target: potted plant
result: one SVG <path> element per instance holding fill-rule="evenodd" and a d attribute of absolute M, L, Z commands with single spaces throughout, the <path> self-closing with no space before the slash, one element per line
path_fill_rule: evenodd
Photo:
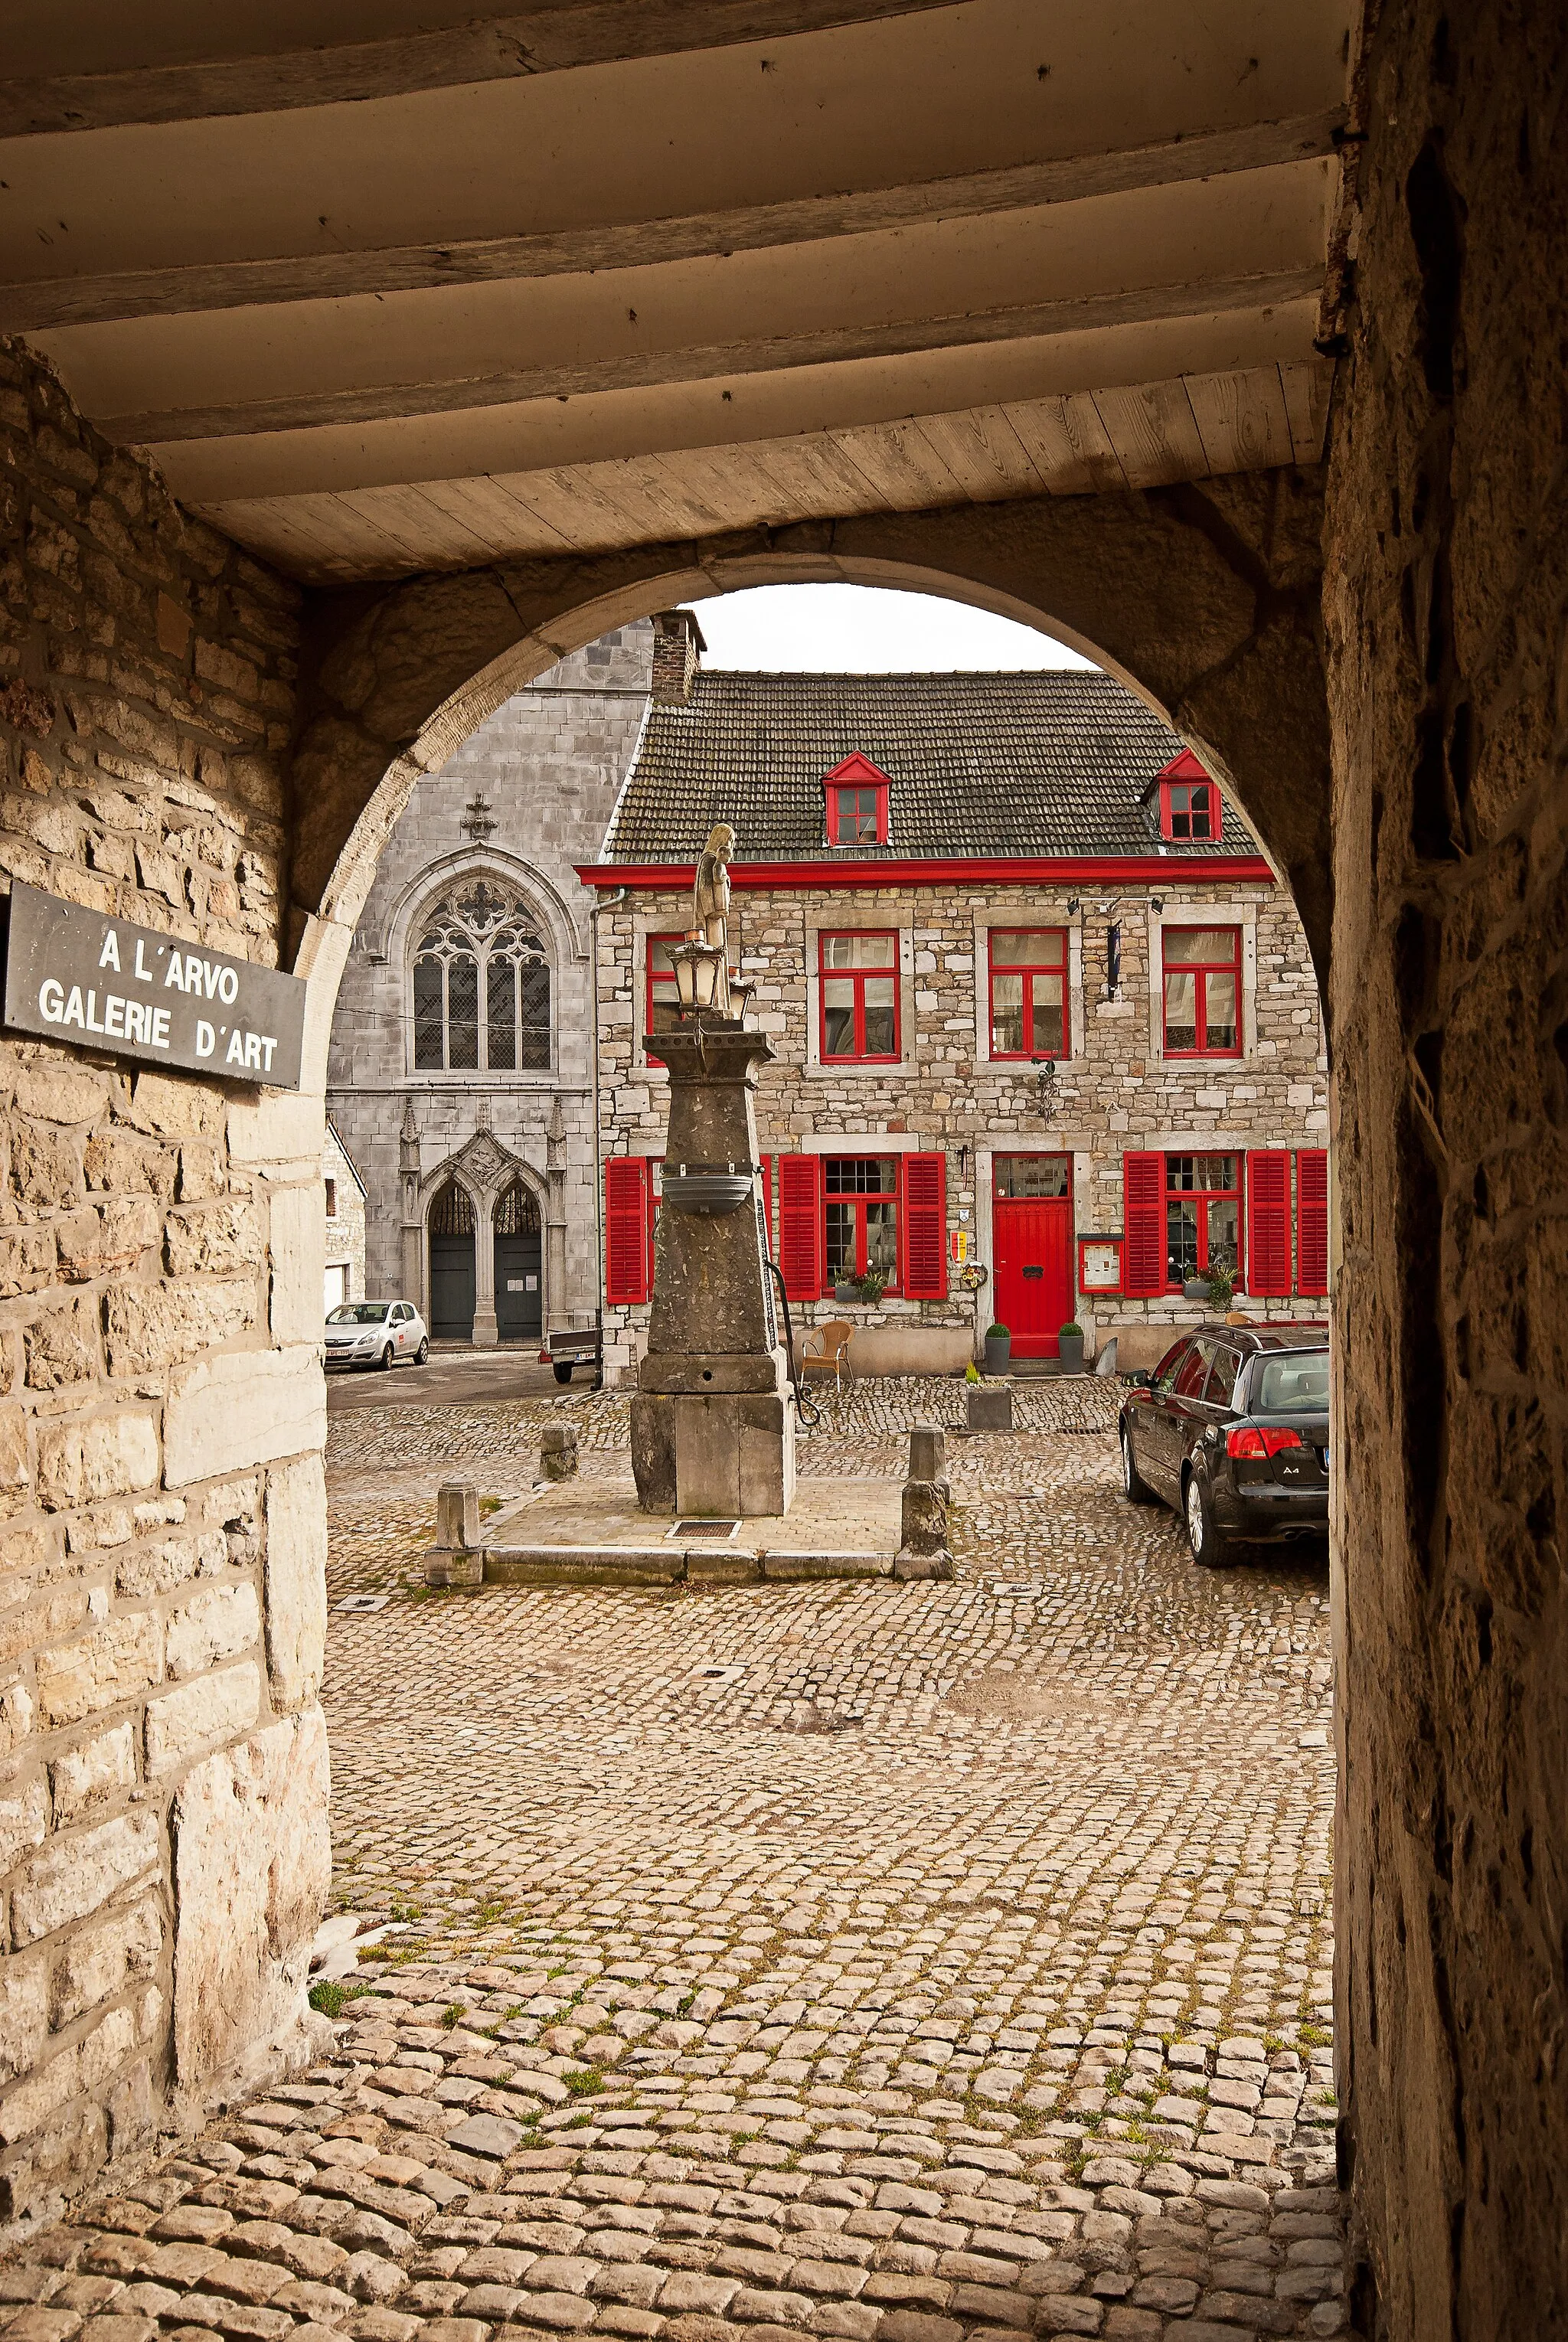
<path fill-rule="evenodd" d="M 1059 1328 L 1059 1356 L 1062 1372 L 1074 1374 L 1083 1371 L 1084 1336 L 1082 1326 L 1075 1321 L 1068 1321 Z"/>
<path fill-rule="evenodd" d="M 885 1273 L 876 1268 L 870 1268 L 855 1281 L 854 1292 L 857 1298 L 866 1305 L 874 1306 L 881 1301 L 887 1281 Z"/>
<path fill-rule="evenodd" d="M 1234 1271 L 1231 1266 L 1221 1264 L 1210 1266 L 1206 1278 L 1206 1297 L 1214 1314 L 1223 1316 L 1231 1310 L 1234 1291 Z"/>
<path fill-rule="evenodd" d="M 984 1336 L 984 1356 L 985 1371 L 989 1374 L 1004 1374 L 1010 1366 L 1011 1338 L 1010 1328 L 998 1322 L 994 1322 L 987 1329 Z"/>

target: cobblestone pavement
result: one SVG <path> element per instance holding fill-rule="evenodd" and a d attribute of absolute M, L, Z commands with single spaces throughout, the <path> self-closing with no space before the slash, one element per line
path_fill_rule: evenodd
<path fill-rule="evenodd" d="M 1330 1746 L 1326 1568 L 1312 1554 L 1197 1572 L 1168 1513 L 1128 1506 L 1117 1489 L 1110 1389 L 1047 1383 L 1023 1397 L 1021 1436 L 952 1443 L 959 1576 L 953 1585 L 425 1592 L 419 1581 L 435 1484 L 458 1467 L 499 1497 L 529 1485 L 550 1400 L 335 1419 L 332 1431 L 333 1595 L 382 1593 L 381 1609 L 333 1613 L 328 1676 L 340 1917 L 323 1932 L 332 2055 L 41 2237 L 0 2272 L 10 2342 L 199 2341 L 497 2342 L 589 2332 L 639 2342 L 1048 2342 L 1065 2335 L 1166 2342 L 1343 2333 L 1328 2050 Z M 954 1385 L 864 1386 L 804 1447 L 804 1468 L 884 1476 L 902 1469 L 902 1427 L 958 1406 Z M 570 1399 L 588 1471 L 623 1462 L 624 1402 Z"/>

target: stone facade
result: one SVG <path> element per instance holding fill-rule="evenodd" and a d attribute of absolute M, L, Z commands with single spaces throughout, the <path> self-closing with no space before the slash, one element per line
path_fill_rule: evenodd
<path fill-rule="evenodd" d="M 190 2106 L 307 2040 L 304 1972 L 327 1881 L 326 1744 L 318 1702 L 324 1633 L 321 1125 L 252 1088 L 134 1069 L 114 1058 L 10 1038 L 0 1044 L 6 1174 L 0 1218 L 0 1686 L 4 2020 L 0 2025 L 0 2214 L 37 2207 L 145 2134 L 174 2097 Z M 298 595 L 174 505 L 149 470 L 94 438 L 45 371 L 0 348 L 0 870 L 55 895 L 274 967 L 282 956 L 280 884 L 287 844 L 285 765 L 294 716 Z"/>
<path fill-rule="evenodd" d="M 441 768 L 420 781 L 391 835 L 360 921 L 338 996 L 329 1058 L 328 1108 L 366 1184 L 365 1289 L 373 1295 L 405 1295 L 432 1317 L 432 1214 L 454 1182 L 467 1202 L 455 1216 L 474 1221 L 472 1339 L 491 1344 L 508 1332 L 504 1257 L 499 1324 L 491 1229 L 504 1196 L 520 1180 L 541 1231 L 539 1281 L 538 1330 L 593 1321 L 596 1296 L 589 895 L 573 867 L 597 856 L 644 720 L 651 676 L 654 628 L 644 622 L 615 630 L 562 662 L 501 706 Z M 414 964 L 433 908 L 478 883 L 521 904 L 549 966 L 548 1042 L 534 1066 L 503 1068 L 421 1066 L 414 1026 Z"/>
<path fill-rule="evenodd" d="M 1068 1154 L 1077 1235 L 1122 1231 L 1124 1152 L 1142 1148 L 1243 1155 L 1258 1147 L 1320 1149 L 1327 1145 L 1327 1075 L 1320 1004 L 1307 941 L 1287 893 L 1272 883 L 1185 885 L 1138 888 L 1110 897 L 954 880 L 936 886 L 864 887 L 840 894 L 801 886 L 735 893 L 730 920 L 743 976 L 756 984 L 751 1011 L 775 1054 L 758 1074 L 757 1124 L 764 1154 L 945 1154 L 948 1233 L 971 1232 L 971 1257 L 992 1263 L 993 1165 L 997 1154 Z M 687 894 L 644 892 L 601 919 L 599 976 L 604 1153 L 663 1156 L 668 1082 L 644 1049 L 648 938 L 682 932 L 691 917 Z M 1067 930 L 1071 1053 L 1058 1066 L 1048 1109 L 1034 1066 L 992 1059 L 984 981 L 990 929 L 1024 926 Z M 901 1060 L 897 1065 L 823 1066 L 818 1043 L 817 936 L 824 928 L 896 928 L 900 938 Z M 1243 1050 L 1239 1059 L 1165 1060 L 1156 969 L 1161 927 L 1221 922 L 1242 929 Z M 991 1284 L 970 1295 L 952 1277 L 947 1300 L 809 1301 L 794 1307 L 808 1325 L 843 1317 L 880 1336 L 860 1357 L 960 1365 L 994 1316 Z M 1154 1299 L 1084 1296 L 1077 1307 L 1092 1349 L 1115 1333 L 1121 1363 L 1148 1364 L 1203 1308 L 1173 1294 Z M 648 1308 L 633 1305 L 607 1309 L 606 1373 L 624 1376 L 642 1354 Z M 1253 1316 L 1324 1316 L 1325 1300 L 1240 1299 Z M 1120 984 L 1106 982 L 1106 929 L 1113 917 L 1120 931 Z M 957 1332 L 959 1343 L 892 1341 L 915 1328 Z"/>
<path fill-rule="evenodd" d="M 324 1310 L 327 1313 L 341 1303 L 365 1298 L 366 1196 L 365 1186 L 333 1121 L 327 1118 L 322 1157 L 325 1225 Z"/>

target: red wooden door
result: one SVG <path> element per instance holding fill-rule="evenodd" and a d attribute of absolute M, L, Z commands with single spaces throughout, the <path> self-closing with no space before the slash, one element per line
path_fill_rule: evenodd
<path fill-rule="evenodd" d="M 998 1156 L 994 1162 L 993 1236 L 995 1319 L 1010 1328 L 1013 1356 L 1022 1358 L 1056 1357 L 1059 1354 L 1059 1328 L 1074 1316 L 1074 1240 L 1070 1157 L 1065 1156 Z"/>

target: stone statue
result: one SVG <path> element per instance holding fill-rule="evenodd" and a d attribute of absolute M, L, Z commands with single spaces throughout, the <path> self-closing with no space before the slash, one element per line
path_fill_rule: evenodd
<path fill-rule="evenodd" d="M 712 828 L 696 866 L 694 893 L 694 924 L 706 944 L 727 950 L 727 916 L 731 891 L 727 866 L 736 848 L 736 834 L 731 826 L 721 822 Z"/>

